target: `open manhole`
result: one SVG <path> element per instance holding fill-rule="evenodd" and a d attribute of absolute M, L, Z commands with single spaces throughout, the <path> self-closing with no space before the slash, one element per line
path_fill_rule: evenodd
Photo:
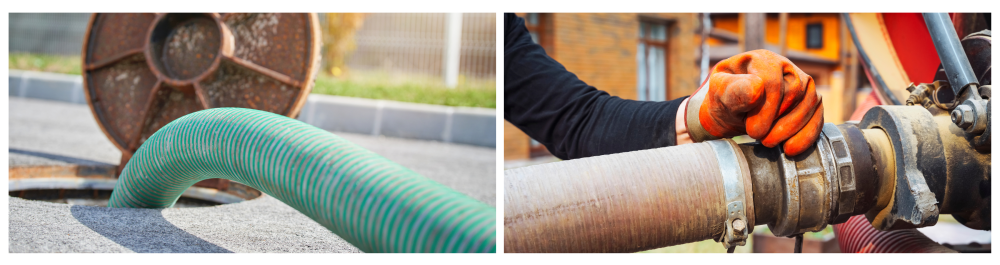
<path fill-rule="evenodd" d="M 86 189 L 40 189 L 38 190 L 29 190 L 11 191 L 10 196 L 17 197 L 29 200 L 42 201 L 74 205 L 92 206 L 107 207 L 112 191 L 110 190 Z M 213 206 L 222 204 L 222 203 L 186 197 L 182 197 L 175 203 L 174 208 L 183 208 Z"/>
<path fill-rule="evenodd" d="M 75 166 L 38 166 L 34 167 L 19 167 L 11 168 L 9 182 L 9 196 L 30 200 L 77 205 L 106 207 L 116 183 L 116 179 L 112 177 L 115 171 L 114 167 L 105 168 L 99 167 Z M 177 208 L 203 207 L 242 202 L 260 197 L 262 193 L 254 188 L 235 182 L 219 179 L 209 179 L 201 182 L 187 189 L 173 206 Z"/>

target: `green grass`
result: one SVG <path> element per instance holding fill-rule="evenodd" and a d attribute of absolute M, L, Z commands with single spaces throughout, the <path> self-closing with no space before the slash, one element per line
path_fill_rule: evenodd
<path fill-rule="evenodd" d="M 67 74 L 73 74 L 77 75 L 81 74 L 81 61 L 79 56 L 55 55 L 25 53 L 9 53 L 9 69 L 28 70 L 34 71 L 51 72 Z"/>
<path fill-rule="evenodd" d="M 323 74 L 319 75 L 312 93 L 352 97 L 389 100 L 407 102 L 451 106 L 496 108 L 496 89 L 495 84 L 492 80 L 476 82 L 470 82 L 453 89 L 446 88 L 438 81 L 423 77 L 408 76 L 408 77 L 391 76 L 381 73 L 370 73 L 368 74 L 352 74 L 352 78 L 336 78 Z"/>
<path fill-rule="evenodd" d="M 834 234 L 832 225 L 828 225 L 822 230 L 818 232 L 808 232 L 803 234 L 803 238 L 806 239 L 824 240 L 831 235 Z M 767 226 L 758 226 L 754 228 L 754 234 L 772 234 Z"/>

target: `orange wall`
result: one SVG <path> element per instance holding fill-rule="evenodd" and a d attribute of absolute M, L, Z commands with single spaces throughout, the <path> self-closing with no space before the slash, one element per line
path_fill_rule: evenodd
<path fill-rule="evenodd" d="M 840 14 L 823 13 L 813 14 L 791 13 L 788 20 L 786 42 L 789 50 L 803 51 L 824 58 L 832 60 L 839 60 L 840 40 Z M 742 36 L 743 32 L 743 25 L 739 16 L 735 15 L 729 16 L 714 16 L 712 22 L 713 28 L 725 30 Z M 806 49 L 806 25 L 812 23 L 823 23 L 824 37 L 824 44 L 822 49 Z M 766 20 L 765 41 L 769 44 L 777 45 L 780 40 L 780 20 L 778 16 L 773 16 L 769 15 Z M 718 45 L 723 43 L 717 40 L 709 39 L 708 45 Z"/>
<path fill-rule="evenodd" d="M 713 28 L 722 29 L 733 33 L 737 33 L 738 35 L 742 35 L 743 27 L 739 16 L 735 15 L 729 16 L 712 16 L 712 24 Z"/>
<path fill-rule="evenodd" d="M 787 29 L 786 43 L 789 50 L 805 51 L 811 54 L 831 60 L 839 60 L 840 52 L 840 14 L 832 14 L 825 13 L 821 14 L 789 14 Z M 813 23 L 823 23 L 824 44 L 822 49 L 806 49 L 806 25 Z M 780 19 L 776 16 L 768 16 L 766 23 L 765 41 L 770 44 L 778 45 L 780 38 Z"/>

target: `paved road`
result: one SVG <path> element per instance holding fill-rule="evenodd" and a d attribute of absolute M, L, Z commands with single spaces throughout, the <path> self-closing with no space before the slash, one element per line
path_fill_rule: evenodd
<path fill-rule="evenodd" d="M 33 201 L 12 197 L 9 201 L 9 252 L 355 252 L 359 250 L 292 208 L 269 196 L 245 202 L 210 207 L 159 209 L 114 209 Z M 10 166 L 81 164 L 117 164 L 121 153 L 103 135 L 86 105 L 10 97 Z M 417 172 L 479 200 L 495 206 L 496 190 L 496 149 L 425 141 L 390 138 L 344 133 L 335 133 Z"/>

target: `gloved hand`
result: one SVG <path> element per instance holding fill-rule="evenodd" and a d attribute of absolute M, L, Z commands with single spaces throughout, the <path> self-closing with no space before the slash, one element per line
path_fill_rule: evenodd
<path fill-rule="evenodd" d="M 713 70 L 709 79 L 709 89 L 699 111 L 700 122 L 707 132 L 717 137 L 725 138 L 746 134 L 768 147 L 774 147 L 783 142 L 784 152 L 788 155 L 796 155 L 802 153 L 816 142 L 823 125 L 823 109 L 821 96 L 815 90 L 814 80 L 786 58 L 775 53 L 765 50 L 755 50 L 736 55 L 719 62 Z"/>

